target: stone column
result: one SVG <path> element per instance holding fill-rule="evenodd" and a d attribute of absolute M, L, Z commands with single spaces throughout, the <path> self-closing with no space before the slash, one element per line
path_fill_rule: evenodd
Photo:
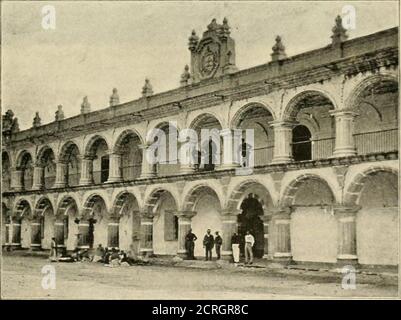
<path fill-rule="evenodd" d="M 269 249 L 270 243 L 269 239 L 270 235 L 270 226 L 272 219 L 272 215 L 263 215 L 261 218 L 263 222 L 264 232 L 264 253 L 263 258 L 270 259 L 274 258 Z"/>
<path fill-rule="evenodd" d="M 117 153 L 111 153 L 109 156 L 110 161 L 110 165 L 109 176 L 107 182 L 108 183 L 114 182 L 118 182 L 122 180 L 121 163 L 121 154 Z"/>
<path fill-rule="evenodd" d="M 142 166 L 140 178 L 142 179 L 151 178 L 156 176 L 155 167 L 155 165 L 148 162 L 147 157 L 147 151 L 149 147 L 149 145 L 141 145 L 138 147 L 142 149 Z"/>
<path fill-rule="evenodd" d="M 81 160 L 81 175 L 79 183 L 79 185 L 89 185 L 93 184 L 93 159 L 89 157 L 83 157 Z"/>
<path fill-rule="evenodd" d="M 43 176 L 44 172 L 44 168 L 42 166 L 38 165 L 37 164 L 34 168 L 33 175 L 33 181 L 32 190 L 38 190 L 43 189 L 44 185 Z"/>
<path fill-rule="evenodd" d="M 273 127 L 274 133 L 274 150 L 273 155 L 272 164 L 283 163 L 291 162 L 293 160 L 292 153 L 292 129 L 296 124 L 295 122 L 281 121 L 273 121 L 269 123 Z"/>
<path fill-rule="evenodd" d="M 357 207 L 352 207 L 340 206 L 333 209 L 338 220 L 338 249 L 337 262 L 342 265 L 353 264 L 358 264 L 356 238 L 356 213 L 361 208 Z"/>
<path fill-rule="evenodd" d="M 66 162 L 62 161 L 58 161 L 56 164 L 56 177 L 54 187 L 57 188 L 62 188 L 66 187 L 67 183 L 67 176 L 66 178 L 67 168 L 68 164 Z"/>
<path fill-rule="evenodd" d="M 64 231 L 64 221 L 62 220 L 56 220 L 55 224 L 54 225 L 54 235 L 57 246 L 58 247 L 64 247 L 64 236 L 65 238 Z"/>
<path fill-rule="evenodd" d="M 153 216 L 149 214 L 145 213 L 141 213 L 141 230 L 140 249 L 140 253 L 143 255 L 148 257 L 153 255 Z"/>
<path fill-rule="evenodd" d="M 11 175 L 11 188 L 16 191 L 19 191 L 23 189 L 22 180 L 23 171 L 15 169 L 16 170 L 12 170 Z"/>
<path fill-rule="evenodd" d="M 222 130 L 220 134 L 223 138 L 223 143 L 221 147 L 223 148 L 223 156 L 221 160 L 221 164 L 218 167 L 218 169 L 226 170 L 227 169 L 233 169 L 239 167 L 238 150 L 235 150 L 235 147 L 240 148 L 241 146 L 240 136 L 238 141 L 235 143 L 234 133 L 232 129 L 227 128 Z"/>
<path fill-rule="evenodd" d="M 273 259 L 282 262 L 288 262 L 292 260 L 291 246 L 290 229 L 290 224 L 291 218 L 290 214 L 291 212 L 290 208 L 276 208 L 275 212 L 272 219 L 274 230 L 275 252 L 274 250 Z"/>
<path fill-rule="evenodd" d="M 175 214 L 178 218 L 178 246 L 177 255 L 182 258 L 186 258 L 187 256 L 187 250 L 185 244 L 185 240 L 186 236 L 191 228 L 191 220 L 193 216 L 195 216 L 196 212 L 190 211 L 182 211 Z"/>
<path fill-rule="evenodd" d="M 179 141 L 178 143 L 179 143 L 178 155 L 180 166 L 180 173 L 183 174 L 190 174 L 194 173 L 195 169 L 195 165 L 193 162 L 194 159 L 192 157 L 191 152 L 189 148 L 185 150 L 185 154 L 182 146 L 190 143 L 188 142 Z M 196 144 L 192 145 L 195 147 Z"/>
<path fill-rule="evenodd" d="M 232 249 L 231 238 L 234 233 L 238 231 L 238 220 L 237 216 L 242 212 L 239 210 L 232 211 L 223 211 L 221 216 L 222 220 L 222 240 L 223 238 L 221 257 L 224 260 L 231 260 L 232 256 Z"/>
<path fill-rule="evenodd" d="M 31 225 L 31 244 L 30 246 L 32 250 L 40 250 L 41 248 L 41 224 L 40 219 L 33 219 L 31 222 L 30 227 Z"/>
<path fill-rule="evenodd" d="M 356 149 L 354 140 L 353 136 L 354 120 L 357 115 L 356 113 L 351 111 L 345 110 L 334 110 L 329 113 L 335 117 L 335 127 L 336 129 L 335 146 L 333 154 L 333 157 L 343 157 L 352 156 L 356 155 Z"/>

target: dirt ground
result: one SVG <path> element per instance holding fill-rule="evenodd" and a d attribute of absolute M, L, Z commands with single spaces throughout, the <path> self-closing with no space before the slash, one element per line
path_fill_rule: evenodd
<path fill-rule="evenodd" d="M 397 278 L 383 280 L 380 276 L 357 275 L 356 282 L 356 290 L 344 290 L 341 286 L 342 275 L 326 275 L 319 273 L 311 274 L 305 271 L 293 270 L 286 273 L 275 273 L 270 270 L 253 270 L 244 268 L 202 269 L 149 265 L 111 268 L 96 263 L 51 263 L 42 257 L 3 256 L 1 275 L 2 280 L 1 293 L 3 299 L 183 299 L 275 299 L 333 297 L 397 297 Z M 42 267 L 49 264 L 55 267 L 56 275 L 56 289 L 43 289 L 41 284 L 43 278 Z"/>

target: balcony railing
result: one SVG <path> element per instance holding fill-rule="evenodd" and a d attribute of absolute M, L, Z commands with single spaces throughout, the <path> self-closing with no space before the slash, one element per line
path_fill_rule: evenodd
<path fill-rule="evenodd" d="M 75 186 L 79 185 L 79 182 L 81 174 L 80 172 L 76 172 L 78 173 L 68 174 L 66 181 L 67 179 L 67 185 L 71 187 L 71 186 Z"/>
<path fill-rule="evenodd" d="M 333 153 L 335 145 L 335 140 L 334 136 L 329 138 L 325 138 L 312 140 L 312 159 L 316 160 L 319 159 L 325 159 L 331 157 Z"/>
<path fill-rule="evenodd" d="M 47 189 L 52 188 L 54 186 L 55 180 L 56 177 L 54 176 L 48 176 L 44 178 L 44 188 Z"/>
<path fill-rule="evenodd" d="M 121 169 L 122 180 L 123 179 L 125 181 L 133 180 L 139 177 L 141 173 L 141 164 L 134 164 L 136 165 L 124 166 Z"/>
<path fill-rule="evenodd" d="M 254 165 L 257 166 L 268 164 L 272 161 L 273 157 L 273 153 L 274 145 L 270 146 L 255 148 L 253 149 L 254 155 Z"/>
<path fill-rule="evenodd" d="M 357 154 L 362 155 L 373 153 L 396 151 L 398 150 L 398 128 L 393 128 L 391 129 L 354 134 L 354 138 L 357 151 Z"/>

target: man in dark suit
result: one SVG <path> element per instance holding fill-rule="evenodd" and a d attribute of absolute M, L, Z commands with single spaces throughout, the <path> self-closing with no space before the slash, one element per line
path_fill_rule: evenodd
<path fill-rule="evenodd" d="M 214 244 L 214 238 L 212 234 L 210 229 L 208 229 L 207 232 L 208 233 L 204 236 L 203 245 L 204 246 L 206 255 L 205 260 L 212 260 L 212 251 Z"/>

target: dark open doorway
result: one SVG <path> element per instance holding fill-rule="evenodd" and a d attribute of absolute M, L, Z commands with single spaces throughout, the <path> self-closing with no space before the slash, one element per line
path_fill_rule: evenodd
<path fill-rule="evenodd" d="M 264 251 L 264 232 L 263 223 L 260 217 L 263 216 L 263 208 L 260 202 L 250 194 L 242 203 L 241 206 L 242 213 L 238 216 L 238 220 L 239 224 L 238 231 L 241 238 L 240 245 L 240 249 L 242 256 L 244 253 L 244 239 L 246 232 L 248 229 L 255 239 L 255 243 L 253 249 L 254 256 L 257 258 L 263 257 Z"/>
<path fill-rule="evenodd" d="M 295 161 L 303 161 L 312 159 L 312 152 L 311 133 L 307 127 L 302 125 L 297 125 L 293 130 L 292 149 L 293 157 Z"/>

